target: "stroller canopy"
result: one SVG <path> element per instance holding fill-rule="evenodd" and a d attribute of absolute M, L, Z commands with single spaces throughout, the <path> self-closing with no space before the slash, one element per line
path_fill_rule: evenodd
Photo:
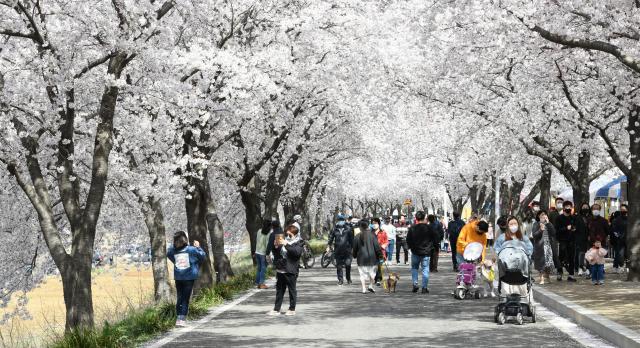
<path fill-rule="evenodd" d="M 463 256 L 464 260 L 469 261 L 476 261 L 482 257 L 482 254 L 484 247 L 481 243 L 476 242 L 472 242 L 467 245 L 464 250 Z"/>
<path fill-rule="evenodd" d="M 498 255 L 498 259 L 499 277 L 500 281 L 504 282 L 511 285 L 520 285 L 525 284 L 529 281 L 530 260 L 525 251 L 522 247 L 515 246 L 508 241 L 503 244 L 503 248 Z"/>

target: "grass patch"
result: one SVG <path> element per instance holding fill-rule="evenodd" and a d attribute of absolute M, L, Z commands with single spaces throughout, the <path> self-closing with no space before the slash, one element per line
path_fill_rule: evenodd
<path fill-rule="evenodd" d="M 167 303 L 140 310 L 133 310 L 122 320 L 113 324 L 107 322 L 100 328 L 92 330 L 75 330 L 55 339 L 49 346 L 55 348 L 73 348 L 77 347 L 90 348 L 114 348 L 135 347 L 174 327 L 176 318 L 175 304 Z M 237 275 L 224 284 L 217 284 L 212 288 L 203 290 L 198 296 L 192 299 L 189 310 L 189 319 L 197 319 L 206 315 L 210 307 L 216 306 L 232 298 L 239 293 L 247 290 L 254 286 L 255 273 L 252 269 Z M 273 275 L 273 271 L 269 269 L 269 276 Z"/>
<path fill-rule="evenodd" d="M 314 255 L 317 256 L 321 255 L 325 250 L 327 245 L 328 240 L 323 238 L 324 239 L 315 239 L 308 240 Z"/>

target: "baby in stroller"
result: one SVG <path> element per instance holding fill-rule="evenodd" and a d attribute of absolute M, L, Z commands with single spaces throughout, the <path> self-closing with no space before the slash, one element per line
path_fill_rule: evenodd
<path fill-rule="evenodd" d="M 505 238 L 496 245 L 496 251 L 498 254 L 498 263 L 499 283 L 498 287 L 499 297 L 499 304 L 495 307 L 494 320 L 500 324 L 504 324 L 509 317 L 515 317 L 518 324 L 522 325 L 525 317 L 530 317 L 532 322 L 536 322 L 535 307 L 531 300 L 532 296 L 531 291 L 532 286 L 531 275 L 531 256 L 533 248 L 528 238 L 522 238 L 518 221 L 516 218 L 512 217 L 508 220 L 509 224 L 509 229 L 503 236 Z"/>

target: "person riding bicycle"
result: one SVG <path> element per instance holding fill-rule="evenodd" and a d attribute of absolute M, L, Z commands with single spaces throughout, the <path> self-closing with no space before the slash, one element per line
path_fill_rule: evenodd
<path fill-rule="evenodd" d="M 351 277 L 352 252 L 354 237 L 354 233 L 351 227 L 346 222 L 345 216 L 340 213 L 337 217 L 338 222 L 335 227 L 330 233 L 327 248 L 328 252 L 333 245 L 336 262 L 338 285 L 343 285 L 344 283 L 342 267 L 345 267 L 347 284 L 352 284 Z"/>

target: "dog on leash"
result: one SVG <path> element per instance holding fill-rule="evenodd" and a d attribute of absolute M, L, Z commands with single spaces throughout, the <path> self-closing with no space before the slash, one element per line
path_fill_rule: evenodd
<path fill-rule="evenodd" d="M 487 259 L 481 263 L 478 270 L 481 275 L 482 280 L 487 286 L 491 297 L 496 297 L 494 286 L 494 281 L 496 272 L 495 269 L 495 260 Z M 488 296 L 486 288 L 483 288 L 484 298 Z"/>
<path fill-rule="evenodd" d="M 386 281 L 387 285 L 386 290 L 387 293 L 391 293 L 391 291 L 396 292 L 396 288 L 397 284 L 400 279 L 399 275 L 398 274 L 394 272 L 395 273 L 390 273 Z"/>

